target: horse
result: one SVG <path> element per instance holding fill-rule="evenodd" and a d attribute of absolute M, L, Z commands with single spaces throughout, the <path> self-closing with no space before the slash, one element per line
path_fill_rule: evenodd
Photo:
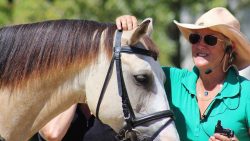
<path fill-rule="evenodd" d="M 148 19 L 142 22 L 136 29 L 129 31 L 118 32 L 114 23 L 101 23 L 96 21 L 84 20 L 62 19 L 7 26 L 0 29 L 0 125 L 0 141 L 26 141 L 36 133 L 49 121 L 54 117 L 68 108 L 75 103 L 87 103 L 92 113 L 97 116 L 104 123 L 108 125 L 117 132 L 124 128 L 128 123 L 128 118 L 131 126 L 130 131 L 135 131 L 139 141 L 155 134 L 155 140 L 179 140 L 178 134 L 175 127 L 174 122 L 171 117 L 167 117 L 165 111 L 170 109 L 164 89 L 164 84 L 165 76 L 157 60 L 156 59 L 159 53 L 158 49 L 150 37 L 152 30 L 152 19 Z M 117 72 L 121 73 L 123 87 L 121 89 L 117 84 L 121 80 L 116 77 Z M 116 60 L 111 58 L 116 58 L 120 61 L 113 67 L 117 69 L 109 69 Z M 123 92 L 125 88 L 127 96 L 122 96 L 119 91 Z M 114 47 L 118 42 L 118 48 L 114 52 Z M 163 126 L 167 121 L 168 126 Z M 125 101 L 120 97 L 126 97 Z M 101 91 L 106 94 L 100 94 Z M 116 37 L 119 33 L 120 37 Z"/>

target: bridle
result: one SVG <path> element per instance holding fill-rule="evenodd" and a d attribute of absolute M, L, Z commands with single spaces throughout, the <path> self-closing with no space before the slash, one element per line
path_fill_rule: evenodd
<path fill-rule="evenodd" d="M 113 49 L 113 55 L 110 64 L 101 92 L 97 105 L 96 112 L 96 118 L 99 119 L 99 112 L 100 106 L 106 90 L 108 84 L 112 73 L 114 63 L 115 61 L 116 67 L 117 80 L 118 86 L 118 90 L 119 94 L 122 99 L 122 106 L 124 117 L 126 123 L 125 127 L 121 129 L 117 135 L 117 139 L 121 141 L 138 141 L 136 133 L 137 132 L 133 129 L 136 127 L 152 121 L 170 117 L 170 120 L 169 120 L 156 131 L 147 141 L 153 141 L 164 128 L 170 124 L 173 120 L 173 112 L 169 110 L 160 111 L 155 113 L 144 116 L 145 117 L 136 118 L 129 99 L 126 88 L 124 80 L 122 73 L 121 54 L 121 53 L 138 54 L 149 56 L 153 57 L 156 61 L 156 57 L 155 54 L 151 51 L 141 48 L 134 46 L 121 46 L 121 41 L 122 31 L 117 30 L 115 36 L 115 41 Z"/>

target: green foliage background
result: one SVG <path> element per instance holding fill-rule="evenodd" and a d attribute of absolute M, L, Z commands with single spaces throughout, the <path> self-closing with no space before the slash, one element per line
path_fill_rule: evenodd
<path fill-rule="evenodd" d="M 121 15 L 128 14 L 135 15 L 140 21 L 147 17 L 152 17 L 154 21 L 154 29 L 153 38 L 156 43 L 160 49 L 161 52 L 160 57 L 160 63 L 164 65 L 174 65 L 179 66 L 179 59 L 180 57 L 178 52 L 179 50 L 179 33 L 176 27 L 172 22 L 174 19 L 179 20 L 180 9 L 185 6 L 190 7 L 194 13 L 197 11 L 201 11 L 201 9 L 207 9 L 211 7 L 218 6 L 226 6 L 226 0 L 200 0 L 202 1 L 194 0 L 0 0 L 0 25 L 3 26 L 8 25 L 42 21 L 46 20 L 57 19 L 82 19 L 93 20 L 101 22 L 115 22 L 115 18 Z"/>
<path fill-rule="evenodd" d="M 147 17 L 152 17 L 154 21 L 154 28 L 153 39 L 159 47 L 161 52 L 159 61 L 163 65 L 174 65 L 179 67 L 180 63 L 180 48 L 179 39 L 180 35 L 178 29 L 173 23 L 174 19 L 179 21 L 181 9 L 188 8 L 194 16 L 198 17 L 197 13 L 201 13 L 213 7 L 220 6 L 228 7 L 228 3 L 236 0 L 0 0 L 0 26 L 33 22 L 56 19 L 80 19 L 93 20 L 101 22 L 115 22 L 115 18 L 121 15 L 128 14 L 135 15 L 140 21 Z M 237 0 L 240 4 L 239 8 L 248 6 L 250 5 L 248 0 Z"/>

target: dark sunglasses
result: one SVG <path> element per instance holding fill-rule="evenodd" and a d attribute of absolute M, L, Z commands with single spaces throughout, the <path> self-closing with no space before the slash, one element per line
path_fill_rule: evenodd
<path fill-rule="evenodd" d="M 204 43 L 205 43 L 210 46 L 214 46 L 216 45 L 218 40 L 221 40 L 219 39 L 215 36 L 211 35 L 206 35 L 203 37 Z M 196 33 L 191 33 L 189 36 L 189 42 L 192 44 L 197 44 L 202 38 L 202 36 Z"/>

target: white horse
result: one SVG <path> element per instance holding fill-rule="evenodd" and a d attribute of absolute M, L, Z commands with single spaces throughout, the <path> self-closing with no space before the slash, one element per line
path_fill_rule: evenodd
<path fill-rule="evenodd" d="M 108 69 L 113 51 L 114 36 L 116 28 L 114 24 L 107 24 L 81 20 L 59 20 L 55 21 L 48 21 L 37 23 L 4 27 L 0 29 L 0 136 L 0 140 L 13 141 L 26 141 L 48 122 L 54 117 L 68 108 L 75 103 L 87 103 L 93 114 L 96 114 L 97 103 Z M 163 84 L 165 77 L 158 62 L 148 55 L 121 53 L 121 57 L 122 73 L 133 112 L 136 118 L 138 118 L 169 109 L 169 105 L 165 93 Z M 124 120 L 124 116 L 121 97 L 119 96 L 115 69 L 113 69 L 110 80 L 107 86 L 106 91 L 100 106 L 99 115 L 100 120 L 110 126 L 117 132 L 127 124 Z M 143 48 L 158 55 L 157 49 L 149 37 L 152 30 L 152 20 L 146 20 L 136 29 L 132 31 L 123 31 L 121 39 L 121 46 L 135 46 L 140 45 L 139 48 Z M 138 140 L 151 136 L 163 126 L 170 118 L 163 117 L 141 124 L 133 128 L 138 135 Z M 173 120 L 159 135 L 155 140 L 179 140 L 179 139 Z"/>

